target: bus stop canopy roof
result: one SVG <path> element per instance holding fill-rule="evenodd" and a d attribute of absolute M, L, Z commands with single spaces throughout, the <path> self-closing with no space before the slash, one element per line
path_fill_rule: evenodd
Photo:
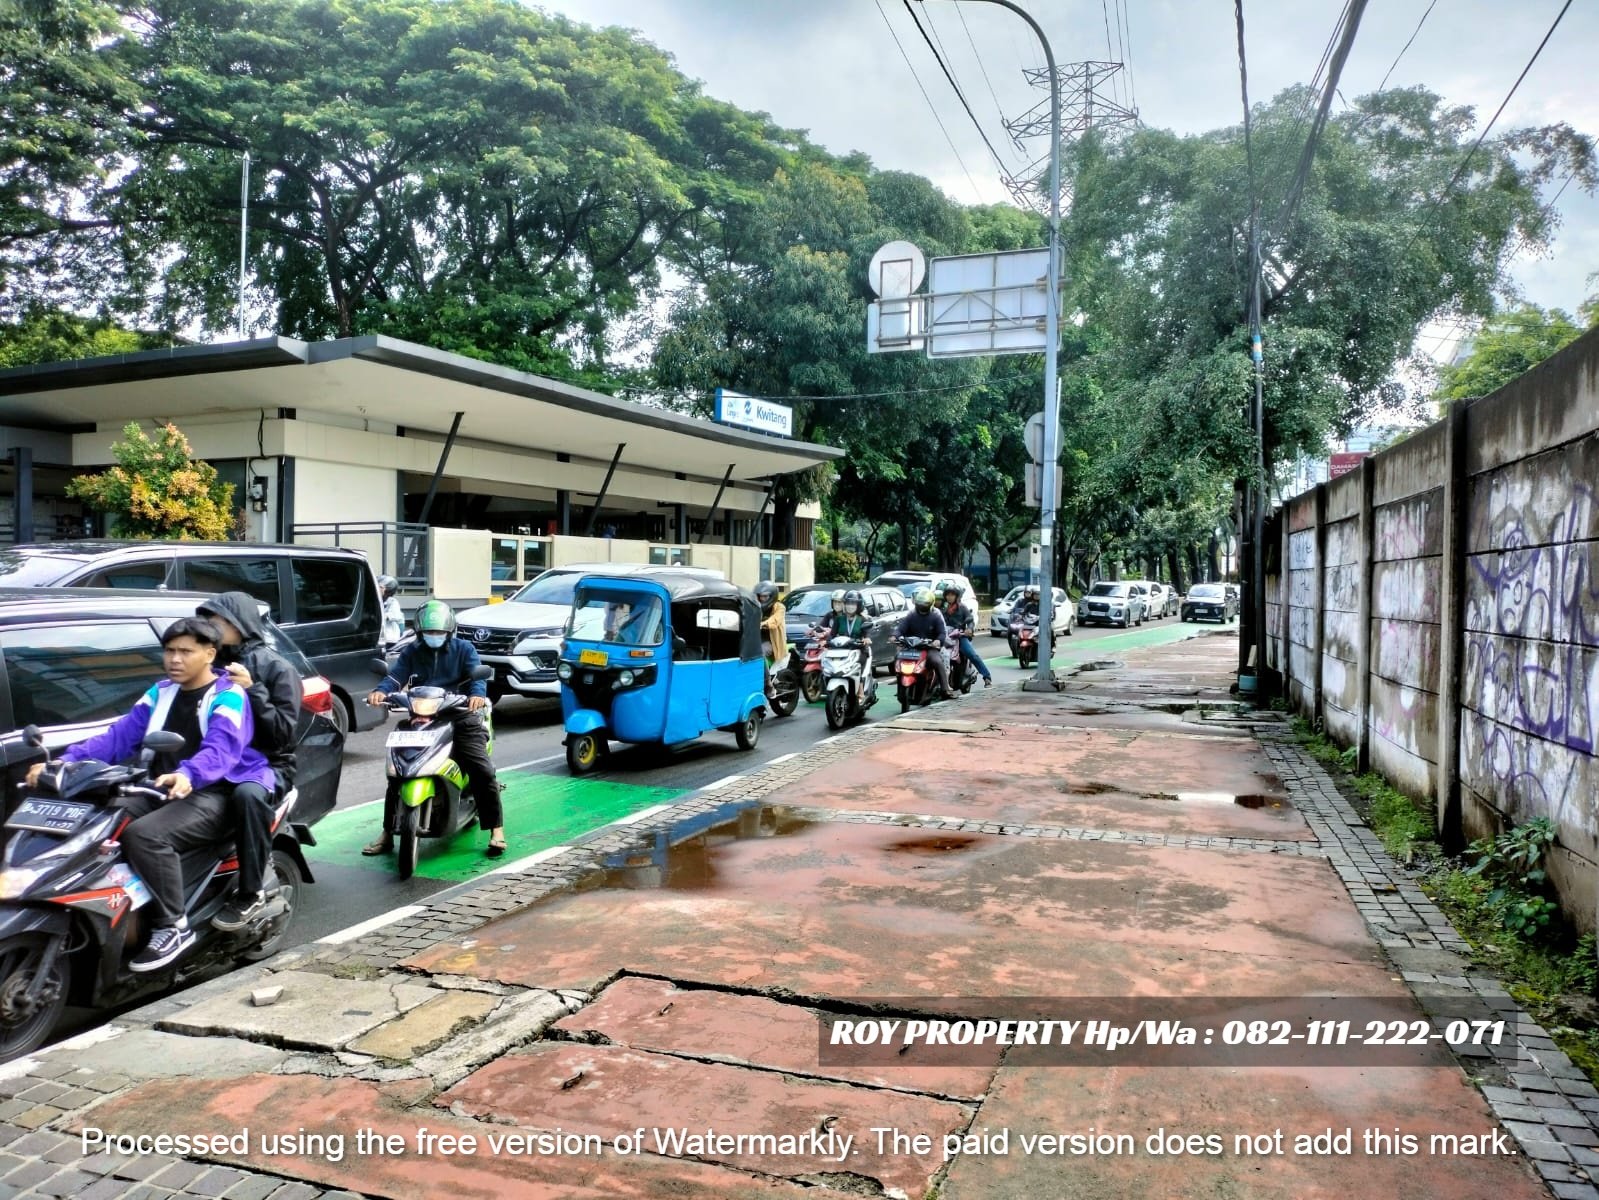
<path fill-rule="evenodd" d="M 625 442 L 624 463 L 719 479 L 732 466 L 734 479 L 751 480 L 801 470 L 840 457 L 841 449 L 778 438 L 607 396 L 584 388 L 381 335 L 363 336 L 318 343 L 276 337 L 13 368 L 0 371 L 0 421 L 56 429 L 155 419 L 181 420 L 193 416 L 301 410 L 310 421 L 319 413 L 392 424 L 407 431 L 447 434 L 456 412 L 464 413 L 459 435 L 480 442 L 608 461 Z"/>

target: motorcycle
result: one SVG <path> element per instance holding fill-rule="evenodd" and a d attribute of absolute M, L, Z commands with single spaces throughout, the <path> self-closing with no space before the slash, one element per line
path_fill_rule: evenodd
<path fill-rule="evenodd" d="M 852 720 L 864 717 L 865 713 L 876 701 L 876 685 L 869 640 L 835 637 L 829 641 L 823 653 L 822 672 L 826 697 L 825 717 L 830 729 L 839 730 Z"/>
<path fill-rule="evenodd" d="M 396 864 L 399 880 L 410 879 L 417 865 L 421 838 L 449 838 L 477 820 L 477 811 L 464 770 L 453 758 L 455 722 L 468 708 L 468 695 L 442 687 L 416 686 L 388 695 L 386 708 L 404 717 L 386 739 L 387 775 L 400 780 L 396 835 Z M 480 710 L 487 729 L 489 754 L 493 748 L 492 705 Z M 484 664 L 471 672 L 470 681 L 487 680 L 493 677 L 493 668 Z M 387 663 L 379 658 L 372 663 L 373 672 L 387 673 Z"/>
<path fill-rule="evenodd" d="M 793 652 L 782 667 L 777 667 L 774 647 L 770 642 L 763 640 L 768 672 L 768 699 L 770 711 L 774 717 L 783 718 L 790 716 L 797 708 L 801 695 L 800 677 L 792 666 Z"/>
<path fill-rule="evenodd" d="M 271 828 L 273 847 L 265 882 L 267 904 L 245 927 L 223 933 L 210 923 L 233 893 L 239 865 L 231 842 L 198 848 L 182 855 L 186 918 L 197 942 L 175 963 L 152 973 L 132 973 L 127 963 L 144 944 L 149 928 L 139 912 L 151 899 L 149 889 L 125 861 L 118 837 L 130 818 L 115 802 L 120 797 L 170 798 L 148 782 L 155 754 L 182 751 L 183 737 L 163 730 L 148 733 L 134 765 L 112 765 L 92 760 L 61 763 L 51 759 L 37 726 L 23 729 L 24 743 L 43 752 L 47 768 L 34 786 L 21 788 L 19 801 L 4 822 L 6 841 L 0 856 L 0 1062 L 25 1055 L 46 1041 L 66 1005 L 108 1009 L 169 986 L 182 978 L 235 960 L 262 961 L 280 949 L 293 922 L 300 886 L 313 881 L 300 844 L 315 844 L 308 827 L 290 820 L 299 793 L 292 788 L 278 800 Z"/>
<path fill-rule="evenodd" d="M 1013 622 L 1010 635 L 1010 648 L 1020 667 L 1025 669 L 1036 665 L 1038 654 L 1038 617 L 1024 617 Z"/>
<path fill-rule="evenodd" d="M 912 705 L 925 706 L 939 695 L 937 673 L 929 661 L 929 655 L 941 652 L 938 640 L 913 637 L 898 638 L 899 649 L 896 655 L 895 670 L 898 698 L 902 713 L 907 712 Z"/>
<path fill-rule="evenodd" d="M 815 703 L 823 697 L 823 660 L 824 646 L 819 637 L 817 628 L 813 626 L 807 632 L 807 640 L 791 647 L 789 667 L 800 683 L 801 695 L 807 703 Z"/>
<path fill-rule="evenodd" d="M 977 668 L 963 652 L 963 643 L 958 639 L 953 639 L 949 645 L 950 661 L 949 675 L 951 687 L 967 695 L 980 678 Z"/>

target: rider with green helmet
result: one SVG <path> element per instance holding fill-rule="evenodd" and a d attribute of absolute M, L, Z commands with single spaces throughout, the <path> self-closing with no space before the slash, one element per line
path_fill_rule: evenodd
<path fill-rule="evenodd" d="M 473 644 L 456 636 L 456 617 L 448 604 L 431 598 L 418 609 L 416 619 L 417 639 L 402 647 L 391 670 L 368 697 L 368 704 L 383 705 L 388 695 L 412 686 L 435 686 L 461 692 L 469 697 L 468 709 L 455 723 L 453 757 L 467 775 L 477 810 L 479 827 L 491 833 L 486 855 L 499 858 L 506 850 L 500 790 L 487 746 L 488 730 L 479 712 L 488 705 L 486 682 L 470 678 L 482 663 Z M 398 817 L 399 780 L 390 777 L 385 801 L 383 830 L 380 837 L 363 849 L 364 855 L 388 854 Z"/>
<path fill-rule="evenodd" d="M 949 640 L 948 628 L 941 612 L 936 608 L 934 592 L 927 588 L 920 588 L 912 596 L 914 608 L 901 619 L 896 629 L 896 639 L 911 637 L 926 639 L 935 642 L 927 658 L 933 666 L 942 695 L 947 699 L 953 699 L 956 694 L 949 685 L 947 657 L 944 650 Z"/>

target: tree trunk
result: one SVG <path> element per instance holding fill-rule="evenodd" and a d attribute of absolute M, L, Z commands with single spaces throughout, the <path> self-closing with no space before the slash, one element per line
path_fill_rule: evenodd
<path fill-rule="evenodd" d="M 1209 537 L 1207 549 L 1208 559 L 1208 565 L 1207 581 L 1212 582 L 1220 580 L 1222 574 L 1220 564 L 1220 544 L 1216 533 L 1212 532 Z"/>
<path fill-rule="evenodd" d="M 1180 594 L 1186 592 L 1183 582 L 1182 566 L 1178 550 L 1174 547 L 1167 550 L 1167 558 L 1170 575 L 1169 581 L 1172 587 Z"/>
<path fill-rule="evenodd" d="M 1185 550 L 1191 583 L 1200 581 L 1201 577 L 1200 555 L 1198 547 L 1191 543 Z"/>

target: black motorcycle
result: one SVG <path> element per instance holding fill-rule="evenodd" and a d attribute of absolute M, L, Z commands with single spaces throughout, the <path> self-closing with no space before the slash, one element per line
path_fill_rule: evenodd
<path fill-rule="evenodd" d="M 300 844 L 315 844 L 308 827 L 290 820 L 297 794 L 293 789 L 280 799 L 274 815 L 271 866 L 266 879 L 267 903 L 246 927 L 230 932 L 215 931 L 210 922 L 233 892 L 239 866 L 231 842 L 200 848 L 182 856 L 187 919 L 198 940 L 175 964 L 143 975 L 127 968 L 151 931 L 140 912 L 151 894 L 123 857 L 118 837 L 129 818 L 116 802 L 119 797 L 169 798 L 148 781 L 154 754 L 182 750 L 183 738 L 160 730 L 147 735 L 135 765 L 112 765 L 88 759 L 65 764 L 49 760 L 36 785 L 21 789 L 21 798 L 4 822 L 5 843 L 0 855 L 0 1062 L 22 1056 L 45 1042 L 67 1003 L 94 1008 L 111 1008 L 211 967 L 268 958 L 282 946 L 294 918 L 299 888 L 312 880 Z M 27 746 L 44 751 L 41 731 L 31 725 L 22 732 Z"/>

